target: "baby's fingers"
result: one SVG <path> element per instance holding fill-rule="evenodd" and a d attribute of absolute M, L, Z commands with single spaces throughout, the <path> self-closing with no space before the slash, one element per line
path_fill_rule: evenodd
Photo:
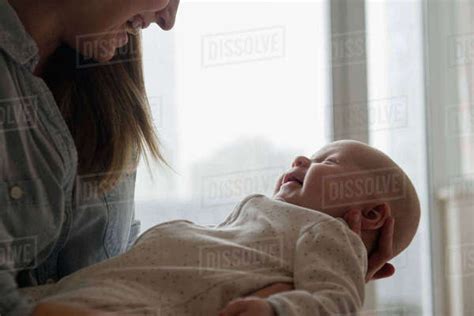
<path fill-rule="evenodd" d="M 256 297 L 246 297 L 248 298 L 238 299 L 233 301 L 228 304 L 225 308 L 218 316 L 274 316 L 274 312 L 273 309 L 267 301 Z"/>
<path fill-rule="evenodd" d="M 377 249 L 369 258 L 367 276 L 367 281 L 371 280 L 378 271 L 383 268 L 388 261 L 393 257 L 393 243 L 394 225 L 394 221 L 393 217 L 389 217 L 384 225 L 382 229 L 381 235 L 378 242 Z"/>
<path fill-rule="evenodd" d="M 374 280 L 386 278 L 391 276 L 395 274 L 395 268 L 392 264 L 388 263 L 387 263 L 381 268 L 373 275 L 372 280 Z"/>
<path fill-rule="evenodd" d="M 343 218 L 349 226 L 352 231 L 358 235 L 361 236 L 361 216 L 359 211 L 357 210 L 349 210 L 344 216 Z"/>
<path fill-rule="evenodd" d="M 378 244 L 377 250 L 372 256 L 374 260 L 371 263 L 374 267 L 381 268 L 386 262 L 392 258 L 393 254 L 393 246 L 394 224 L 394 217 L 389 217 L 386 222 L 382 228 L 381 235 Z"/>
<path fill-rule="evenodd" d="M 240 315 L 246 311 L 247 310 L 248 302 L 247 302 L 242 299 L 238 299 L 229 303 L 219 314 L 219 316 L 235 316 Z"/>

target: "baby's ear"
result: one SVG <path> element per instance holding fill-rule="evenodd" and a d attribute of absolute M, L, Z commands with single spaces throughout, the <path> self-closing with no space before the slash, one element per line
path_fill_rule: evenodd
<path fill-rule="evenodd" d="M 390 207 L 388 203 L 380 203 L 382 204 L 377 204 L 364 208 L 361 213 L 361 218 L 362 230 L 377 230 L 383 227 L 386 221 L 391 215 L 391 211 Z"/>

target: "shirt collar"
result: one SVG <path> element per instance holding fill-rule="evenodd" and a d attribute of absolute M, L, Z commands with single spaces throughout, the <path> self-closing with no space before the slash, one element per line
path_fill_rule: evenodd
<path fill-rule="evenodd" d="M 16 12 L 7 0 L 0 0 L 0 50 L 2 50 L 19 64 L 24 65 L 29 68 L 30 71 L 33 71 L 39 61 L 38 48 L 35 42 L 25 29 Z"/>

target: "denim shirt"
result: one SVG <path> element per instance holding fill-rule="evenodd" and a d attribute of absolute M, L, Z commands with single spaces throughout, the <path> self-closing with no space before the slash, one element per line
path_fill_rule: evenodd
<path fill-rule="evenodd" d="M 139 224 L 134 218 L 134 204 L 135 172 L 124 174 L 114 189 L 106 194 L 96 194 L 97 185 L 87 176 L 77 176 L 77 153 L 73 139 L 53 97 L 43 80 L 32 73 L 39 60 L 37 45 L 24 28 L 16 13 L 6 0 L 0 0 L 0 315 L 25 315 L 31 312 L 32 306 L 28 299 L 19 294 L 18 287 L 37 285 L 55 281 L 81 268 L 119 254 L 125 251 L 138 234 Z"/>

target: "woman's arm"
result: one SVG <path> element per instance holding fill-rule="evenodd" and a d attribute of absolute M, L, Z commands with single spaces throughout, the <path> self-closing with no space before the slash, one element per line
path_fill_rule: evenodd
<path fill-rule="evenodd" d="M 42 303 L 36 306 L 35 310 L 33 312 L 32 316 L 66 316 L 64 315 L 71 316 L 103 316 L 112 315 L 109 313 L 101 312 L 65 304 L 46 302 L 47 303 Z"/>

